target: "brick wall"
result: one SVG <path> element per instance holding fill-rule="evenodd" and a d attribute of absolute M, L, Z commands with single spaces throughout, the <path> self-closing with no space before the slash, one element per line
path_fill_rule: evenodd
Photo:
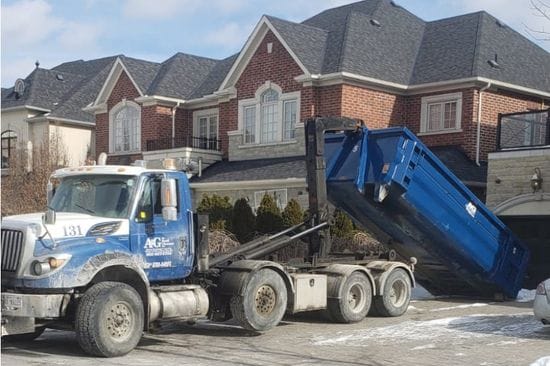
<path fill-rule="evenodd" d="M 404 98 L 399 96 L 388 93 L 350 85 L 342 85 L 342 102 L 341 109 L 342 115 L 349 117 L 362 119 L 368 127 L 377 129 L 387 127 L 391 125 L 403 125 L 404 121 Z"/>
<path fill-rule="evenodd" d="M 405 125 L 416 133 L 420 132 L 421 99 L 426 96 L 462 92 L 462 111 L 461 132 L 421 136 L 422 140 L 429 146 L 453 145 L 462 147 L 471 160 L 475 159 L 476 151 L 477 119 L 479 89 L 471 88 L 410 96 L 400 96 L 354 85 L 345 84 L 319 87 L 305 87 L 293 79 L 304 73 L 270 30 L 260 44 L 236 83 L 237 97 L 226 102 L 219 103 L 219 136 L 224 159 L 229 157 L 228 150 L 239 146 L 237 139 L 230 144 L 228 132 L 238 130 L 238 100 L 253 98 L 257 89 L 268 80 L 280 86 L 284 93 L 299 91 L 301 96 L 300 115 L 302 121 L 311 116 L 344 116 L 363 119 L 370 128 L 377 128 Z M 483 96 L 483 107 L 481 129 L 481 145 L 480 160 L 486 161 L 488 153 L 495 150 L 498 114 L 523 111 L 529 109 L 540 109 L 543 105 L 540 99 L 502 91 L 484 91 Z M 146 147 L 147 140 L 172 137 L 171 107 L 157 106 L 142 107 L 142 150 Z M 108 110 L 125 98 L 131 101 L 140 95 L 124 71 L 119 78 L 107 102 Z M 175 137 L 193 136 L 193 112 L 200 109 L 191 110 L 179 108 L 176 112 Z M 96 152 L 108 151 L 108 113 L 96 115 Z M 299 154 L 302 149 L 275 149 L 266 146 L 264 151 L 259 153 L 253 149 L 239 152 L 239 159 L 253 158 L 264 156 L 280 156 L 279 150 L 284 151 L 283 155 Z M 267 52 L 267 43 L 273 43 L 271 54 Z M 304 144 L 299 133 L 299 144 Z M 110 161 L 120 160 L 116 157 L 111 157 Z"/>
<path fill-rule="evenodd" d="M 107 100 L 107 113 L 97 114 L 96 117 L 96 155 L 98 155 L 102 152 L 109 152 L 109 112 L 113 107 L 124 99 L 133 101 L 136 98 L 140 96 L 139 92 L 134 86 L 127 74 L 123 70 L 117 81 Z M 141 159 L 141 154 L 129 154 L 127 155 L 121 155 L 109 156 L 108 161 L 109 164 L 128 164 L 137 159 Z M 146 140 L 144 140 L 142 134 L 142 145 L 144 146 Z M 144 112 L 142 109 L 142 122 L 144 117 Z"/>

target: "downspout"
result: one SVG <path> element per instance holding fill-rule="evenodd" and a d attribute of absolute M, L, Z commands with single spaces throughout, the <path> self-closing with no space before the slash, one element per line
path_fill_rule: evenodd
<path fill-rule="evenodd" d="M 488 84 L 480 89 L 479 92 L 478 108 L 477 119 L 477 126 L 476 147 L 476 165 L 480 167 L 480 143 L 481 127 L 481 123 L 482 101 L 482 92 L 486 90 L 491 87 L 491 82 L 488 82 Z"/>
<path fill-rule="evenodd" d="M 172 142 L 171 143 L 173 149 L 175 145 L 175 123 L 176 111 L 179 106 L 180 106 L 180 102 L 178 101 L 176 105 L 172 108 L 172 133 L 171 137 Z"/>

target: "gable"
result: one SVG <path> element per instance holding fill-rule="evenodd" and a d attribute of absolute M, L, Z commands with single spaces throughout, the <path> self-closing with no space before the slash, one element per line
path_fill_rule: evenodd
<path fill-rule="evenodd" d="M 134 97 L 143 96 L 143 93 L 136 82 L 128 71 L 126 67 L 122 62 L 120 58 L 117 58 L 112 68 L 99 93 L 92 106 L 98 107 L 105 104 L 110 99 L 114 89 L 117 84 L 121 83 L 120 89 L 125 89 L 125 91 L 132 95 L 136 93 L 138 94 Z M 121 78 L 121 75 L 125 75 L 126 76 Z"/>
<path fill-rule="evenodd" d="M 256 90 L 268 80 L 278 85 L 286 92 L 299 90 L 302 86 L 294 78 L 302 74 L 302 70 L 278 39 L 272 32 L 268 31 L 256 51 L 252 56 L 235 84 L 240 99 L 253 97 Z M 271 53 L 268 52 L 268 44 L 271 44 Z"/>
<path fill-rule="evenodd" d="M 235 86 L 241 75 L 263 41 L 268 32 L 272 33 L 290 56 L 296 65 L 300 68 L 301 72 L 300 74 L 310 75 L 310 73 L 303 63 L 300 60 L 266 16 L 263 16 L 244 46 L 235 62 L 220 86 L 219 91 Z"/>

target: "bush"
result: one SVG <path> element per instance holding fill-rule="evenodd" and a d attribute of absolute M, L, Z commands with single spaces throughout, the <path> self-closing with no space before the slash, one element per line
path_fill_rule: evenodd
<path fill-rule="evenodd" d="M 330 232 L 332 237 L 340 238 L 342 239 L 351 240 L 353 236 L 354 232 L 354 226 L 352 221 L 347 214 L 340 210 L 335 210 L 334 215 L 335 220 L 335 224 L 331 227 Z"/>
<path fill-rule="evenodd" d="M 210 228 L 220 230 L 230 230 L 229 225 L 231 224 L 232 212 L 232 206 L 229 197 L 225 196 L 223 197 L 213 194 L 212 196 L 204 195 L 201 200 L 197 209 L 198 214 L 208 214 L 209 216 Z"/>
<path fill-rule="evenodd" d="M 261 203 L 257 211 L 256 226 L 258 231 L 265 234 L 277 232 L 283 228 L 283 222 L 282 218 L 281 213 L 275 202 L 274 198 L 268 194 L 265 194 L 262 199 Z"/>
<path fill-rule="evenodd" d="M 282 214 L 283 223 L 284 227 L 290 227 L 299 224 L 304 221 L 304 213 L 300 205 L 295 199 L 291 199 L 283 211 Z"/>
<path fill-rule="evenodd" d="M 235 202 L 232 213 L 232 223 L 231 221 L 232 233 L 235 235 L 239 242 L 243 243 L 252 239 L 253 236 L 256 229 L 256 218 L 250 206 L 245 198 L 241 198 Z"/>

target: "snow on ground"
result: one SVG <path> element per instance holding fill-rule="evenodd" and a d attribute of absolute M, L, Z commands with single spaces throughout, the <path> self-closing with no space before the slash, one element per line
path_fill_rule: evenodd
<path fill-rule="evenodd" d="M 536 290 L 532 289 L 534 290 L 521 289 L 518 294 L 516 298 L 516 302 L 526 302 L 533 301 L 535 298 L 536 294 Z"/>
<path fill-rule="evenodd" d="M 533 362 L 530 366 L 550 366 L 550 356 L 545 356 Z"/>
<path fill-rule="evenodd" d="M 523 338 L 542 338 L 546 336 L 538 336 L 534 331 L 541 327 L 533 317 L 532 312 L 513 314 L 479 314 L 456 317 L 448 317 L 439 319 L 424 321 L 411 320 L 388 326 L 351 331 L 344 331 L 331 335 L 314 337 L 313 345 L 333 345 L 366 346 L 370 343 L 386 344 L 396 342 L 404 343 L 409 342 L 426 342 L 426 346 L 433 344 L 437 346 L 438 341 L 453 339 L 454 344 L 473 338 L 485 338 L 493 336 L 511 337 L 512 339 L 504 339 L 502 346 L 506 345 L 506 341 L 519 341 Z M 494 338 L 490 338 L 493 344 L 498 346 Z"/>
<path fill-rule="evenodd" d="M 413 289 L 412 288 L 411 299 L 414 300 L 421 300 L 434 299 L 435 297 L 423 287 L 417 283 Z"/>
<path fill-rule="evenodd" d="M 437 308 L 430 310 L 431 312 L 435 312 L 451 310 L 458 309 L 463 309 L 473 307 L 481 307 L 489 305 L 486 303 L 474 303 L 472 304 L 466 304 L 449 307 Z"/>

